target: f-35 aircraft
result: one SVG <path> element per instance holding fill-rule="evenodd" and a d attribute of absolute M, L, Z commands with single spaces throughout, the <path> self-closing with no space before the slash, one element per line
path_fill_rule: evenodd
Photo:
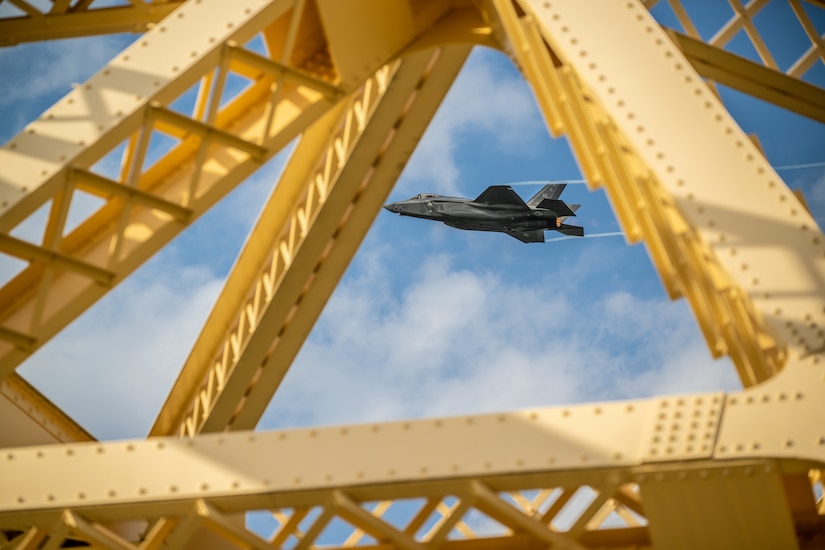
<path fill-rule="evenodd" d="M 439 221 L 457 229 L 502 232 L 524 242 L 545 242 L 544 230 L 555 230 L 569 236 L 584 236 L 584 228 L 563 223 L 568 217 L 573 216 L 580 205 L 568 205 L 559 198 L 567 184 L 546 184 L 539 192 L 525 203 L 508 185 L 490 186 L 475 199 L 449 197 L 433 194 L 420 194 L 408 200 L 383 205 L 387 210 L 401 215 Z"/>

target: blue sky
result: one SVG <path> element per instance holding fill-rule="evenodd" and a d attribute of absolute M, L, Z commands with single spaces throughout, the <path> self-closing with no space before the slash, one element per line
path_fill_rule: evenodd
<path fill-rule="evenodd" d="M 527 245 L 504 235 L 460 231 L 427 221 L 403 218 L 382 211 L 263 419 L 261 429 L 479 412 L 598 400 L 637 398 L 666 393 L 736 389 L 740 385 L 729 360 L 712 360 L 685 301 L 669 302 L 643 245 L 628 246 L 621 236 Z M 105 439 L 145 436 L 168 393 L 243 241 L 285 160 L 278 156 L 30 359 L 20 372 L 94 434 Z M 565 139 L 550 139 L 527 86 L 507 58 L 490 50 L 475 50 L 389 198 L 396 201 L 424 191 L 476 197 L 488 185 L 526 181 L 582 178 Z M 7 141 L 78 82 L 82 82 L 135 37 L 111 36 L 22 46 L 0 51 L 0 139 Z M 771 165 L 780 166 L 825 161 L 825 127 L 730 90 L 722 89 L 723 98 L 744 131 L 757 133 Z M 604 194 L 571 184 L 562 198 L 583 205 L 576 220 L 590 233 L 610 233 L 619 229 Z M 825 222 L 825 167 L 779 172 L 790 186 L 802 188 L 821 227 Z M 819 62 L 808 78 L 823 86 L 825 67 Z M 515 187 L 524 198 L 539 190 L 536 185 Z M 654 14 L 666 21 L 671 15 L 662 1 Z"/>

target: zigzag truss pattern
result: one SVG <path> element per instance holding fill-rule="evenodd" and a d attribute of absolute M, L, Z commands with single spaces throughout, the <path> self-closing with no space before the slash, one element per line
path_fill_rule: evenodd
<path fill-rule="evenodd" d="M 22 25 L 9 42 L 120 30 L 121 15 L 139 27 L 157 15 L 157 24 L 85 84 L 80 85 L 0 150 L 0 251 L 18 267 L 0 290 L 0 370 L 4 411 L 17 411 L 19 434 L 7 429 L 0 454 L 0 530 L 9 548 L 56 548 L 78 543 L 107 548 L 309 548 L 314 546 L 390 548 L 579 548 L 814 547 L 825 543 L 823 488 L 825 385 L 825 235 L 719 101 L 715 83 L 730 86 L 815 120 L 825 121 L 825 91 L 804 79 L 825 54 L 812 14 L 821 4 L 788 0 L 810 47 L 782 72 L 753 19 L 766 3 L 731 1 L 733 17 L 705 41 L 681 1 L 667 2 L 682 28 L 664 30 L 647 12 L 656 2 L 601 2 L 595 18 L 590 4 L 571 0 L 465 1 L 362 0 L 346 6 L 336 0 L 191 0 L 184 3 L 131 1 L 91 26 L 81 19 L 91 2 L 53 2 L 51 13 L 65 34 L 49 34 L 43 9 L 15 0 L 28 19 L 0 25 Z M 729 355 L 746 389 L 741 392 L 559 407 L 504 414 L 256 433 L 254 427 L 474 44 L 509 52 L 531 85 L 552 135 L 566 135 L 591 188 L 605 187 L 629 242 L 644 241 L 670 297 L 687 299 L 714 356 Z M 293 140 L 296 146 L 147 440 L 99 443 L 13 373 L 18 365 Z M 738 32 L 746 33 L 762 63 L 741 58 L 724 49 Z M 40 219 L 42 230 L 35 236 L 18 229 L 27 221 Z"/>

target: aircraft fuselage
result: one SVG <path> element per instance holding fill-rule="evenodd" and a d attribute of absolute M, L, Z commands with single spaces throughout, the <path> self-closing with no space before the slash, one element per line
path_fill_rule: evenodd
<path fill-rule="evenodd" d="M 467 230 L 502 232 L 524 242 L 545 242 L 543 230 L 555 230 L 570 236 L 583 236 L 583 228 L 564 224 L 566 218 L 573 216 L 580 205 L 568 205 L 558 198 L 565 187 L 565 183 L 550 183 L 526 203 L 508 186 L 490 186 L 475 199 L 453 197 L 424 193 L 407 200 L 388 204 L 383 207 L 391 212 L 406 216 L 438 221 L 455 228 Z"/>
<path fill-rule="evenodd" d="M 546 210 L 526 210 L 505 205 L 477 203 L 466 199 L 449 197 L 415 198 L 386 205 L 388 210 L 402 215 L 438 221 L 460 229 L 489 231 L 516 230 L 555 229 L 559 223 L 559 218 L 554 212 Z"/>

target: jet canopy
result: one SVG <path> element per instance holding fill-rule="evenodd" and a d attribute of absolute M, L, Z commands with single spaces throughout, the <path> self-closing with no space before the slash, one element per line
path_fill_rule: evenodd
<path fill-rule="evenodd" d="M 422 199 L 435 198 L 440 196 L 436 194 L 427 193 L 423 193 L 415 196 L 410 199 L 411 200 Z"/>

